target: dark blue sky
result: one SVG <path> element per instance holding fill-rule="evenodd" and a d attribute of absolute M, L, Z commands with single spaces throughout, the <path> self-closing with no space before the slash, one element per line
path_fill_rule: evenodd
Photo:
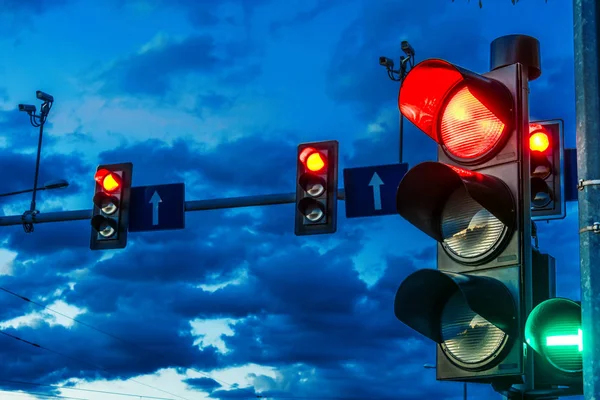
<path fill-rule="evenodd" d="M 537 37 L 541 43 L 543 76 L 531 84 L 531 119 L 564 119 L 567 147 L 575 146 L 572 10 L 570 1 L 529 1 L 513 6 L 509 0 L 485 0 L 481 10 L 476 1 L 424 0 L 327 0 L 131 0 L 30 2 L 3 0 L 0 18 L 0 165 L 5 173 L 0 183 L 0 193 L 32 187 L 37 132 L 15 105 L 35 102 L 35 90 L 42 89 L 56 98 L 44 139 L 40 181 L 66 177 L 72 184 L 66 190 L 40 193 L 40 211 L 91 209 L 92 177 L 98 163 L 133 161 L 135 185 L 185 182 L 187 200 L 294 191 L 296 145 L 301 142 L 334 139 L 340 142 L 341 168 L 397 162 L 397 83 L 391 82 L 378 64 L 378 56 L 399 57 L 401 40 L 410 40 L 418 61 L 431 57 L 443 58 L 480 73 L 489 67 L 489 43 L 500 35 L 520 33 Z M 341 201 L 338 234 L 302 239 L 293 235 L 293 205 L 187 214 L 185 231 L 131 235 L 127 250 L 99 253 L 89 251 L 89 221 L 39 225 L 31 235 L 18 226 L 0 228 L 0 286 L 104 331 L 110 336 L 0 291 L 2 330 L 55 351 L 46 351 L 0 336 L 0 379 L 168 398 L 251 398 L 254 390 L 280 398 L 349 398 L 456 399 L 461 397 L 461 384 L 435 381 L 435 373 L 422 367 L 435 361 L 435 346 L 394 319 L 393 296 L 402 279 L 415 269 L 434 266 L 434 242 L 398 216 L 348 220 Z M 540 247 L 557 257 L 558 294 L 579 299 L 577 207 L 571 203 L 566 219 L 540 226 Z M 412 165 L 436 158 L 435 143 L 406 123 L 405 160 Z M 0 381 L 0 388 L 91 399 L 124 398 L 113 395 Z M 29 205 L 30 197 L 3 198 L 0 214 L 21 214 Z M 487 386 L 472 386 L 469 398 L 496 398 Z M 2 392 L 2 400 L 28 398 Z"/>

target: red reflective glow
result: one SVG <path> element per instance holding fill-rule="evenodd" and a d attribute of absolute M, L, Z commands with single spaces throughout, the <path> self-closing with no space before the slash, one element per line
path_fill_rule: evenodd
<path fill-rule="evenodd" d="M 101 169 L 96 172 L 95 177 L 96 182 L 100 184 L 105 191 L 109 192 L 113 192 L 117 190 L 121 187 L 121 178 L 117 174 L 105 169 Z"/>
<path fill-rule="evenodd" d="M 299 157 L 300 161 L 304 164 L 309 171 L 314 172 L 319 172 L 323 170 L 326 166 L 326 160 L 324 156 L 314 148 L 307 147 L 300 153 Z"/>
<path fill-rule="evenodd" d="M 494 148 L 502 138 L 506 126 L 504 122 L 498 118 L 494 112 L 489 109 L 478 99 L 472 93 L 466 85 L 456 93 L 447 104 L 441 116 L 440 133 L 441 141 L 446 147 L 447 151 L 458 158 L 467 159 L 479 158 Z"/>
<path fill-rule="evenodd" d="M 532 151 L 545 152 L 549 147 L 550 143 L 548 135 L 545 132 L 539 131 L 534 133 L 530 137 L 530 148 Z"/>
<path fill-rule="evenodd" d="M 406 77 L 403 82 L 399 92 L 398 105 L 400 111 L 407 119 L 432 138 L 438 142 L 433 126 L 441 104 L 444 98 L 453 87 L 464 79 L 462 75 L 454 65 L 442 60 L 433 59 L 424 61 L 416 65 Z"/>
<path fill-rule="evenodd" d="M 481 174 L 477 172 L 465 169 L 451 165 L 446 164 L 444 164 L 448 166 L 457 173 L 460 177 L 467 178 L 473 178 L 478 180 L 481 178 Z"/>

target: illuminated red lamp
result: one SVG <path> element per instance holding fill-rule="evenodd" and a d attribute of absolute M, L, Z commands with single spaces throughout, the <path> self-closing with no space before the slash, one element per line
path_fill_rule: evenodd
<path fill-rule="evenodd" d="M 105 191 L 110 192 L 114 192 L 118 190 L 122 186 L 122 182 L 120 176 L 108 170 L 104 169 L 101 169 L 96 172 L 95 177 L 96 182 L 100 184 Z"/>
<path fill-rule="evenodd" d="M 300 153 L 299 157 L 300 161 L 304 164 L 307 169 L 312 172 L 321 172 L 325 170 L 326 166 L 326 159 L 324 155 L 313 148 L 307 147 Z"/>
<path fill-rule="evenodd" d="M 481 162 L 494 156 L 509 135 L 513 120 L 513 100 L 510 91 L 500 82 L 474 73 L 439 59 L 430 59 L 417 64 L 405 78 L 400 89 L 398 101 L 399 110 L 406 118 L 442 146 L 447 155 L 455 161 L 464 163 Z"/>
<path fill-rule="evenodd" d="M 550 146 L 550 139 L 548 134 L 542 126 L 538 124 L 530 124 L 530 140 L 529 142 L 531 151 L 545 152 Z"/>

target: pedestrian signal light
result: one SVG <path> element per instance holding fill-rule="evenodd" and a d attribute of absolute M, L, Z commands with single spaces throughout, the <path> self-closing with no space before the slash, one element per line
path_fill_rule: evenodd
<path fill-rule="evenodd" d="M 90 244 L 90 249 L 95 250 L 115 249 L 126 247 L 128 222 L 132 167 L 132 163 L 123 163 L 99 166 L 95 174 L 95 193 L 93 199 L 94 208 L 91 223 L 92 228 Z"/>
<path fill-rule="evenodd" d="M 295 235 L 301 235 L 332 233 L 336 231 L 337 221 L 338 141 L 326 141 L 303 144 L 298 146 L 297 173 Z"/>

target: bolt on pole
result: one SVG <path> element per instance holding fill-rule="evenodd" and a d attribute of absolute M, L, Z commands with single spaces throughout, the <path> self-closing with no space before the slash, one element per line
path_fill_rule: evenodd
<path fill-rule="evenodd" d="M 584 396 L 586 400 L 600 399 L 600 334 L 600 266 L 596 265 L 600 260 L 600 229 L 597 229 L 600 218 L 600 158 L 598 154 L 600 147 L 600 116 L 599 51 L 600 40 L 599 19 L 600 6 L 596 0 L 573 0 L 574 28 L 574 53 L 575 69 L 577 169 L 581 189 L 578 197 L 579 211 L 581 288 L 583 347 L 583 378 Z"/>

